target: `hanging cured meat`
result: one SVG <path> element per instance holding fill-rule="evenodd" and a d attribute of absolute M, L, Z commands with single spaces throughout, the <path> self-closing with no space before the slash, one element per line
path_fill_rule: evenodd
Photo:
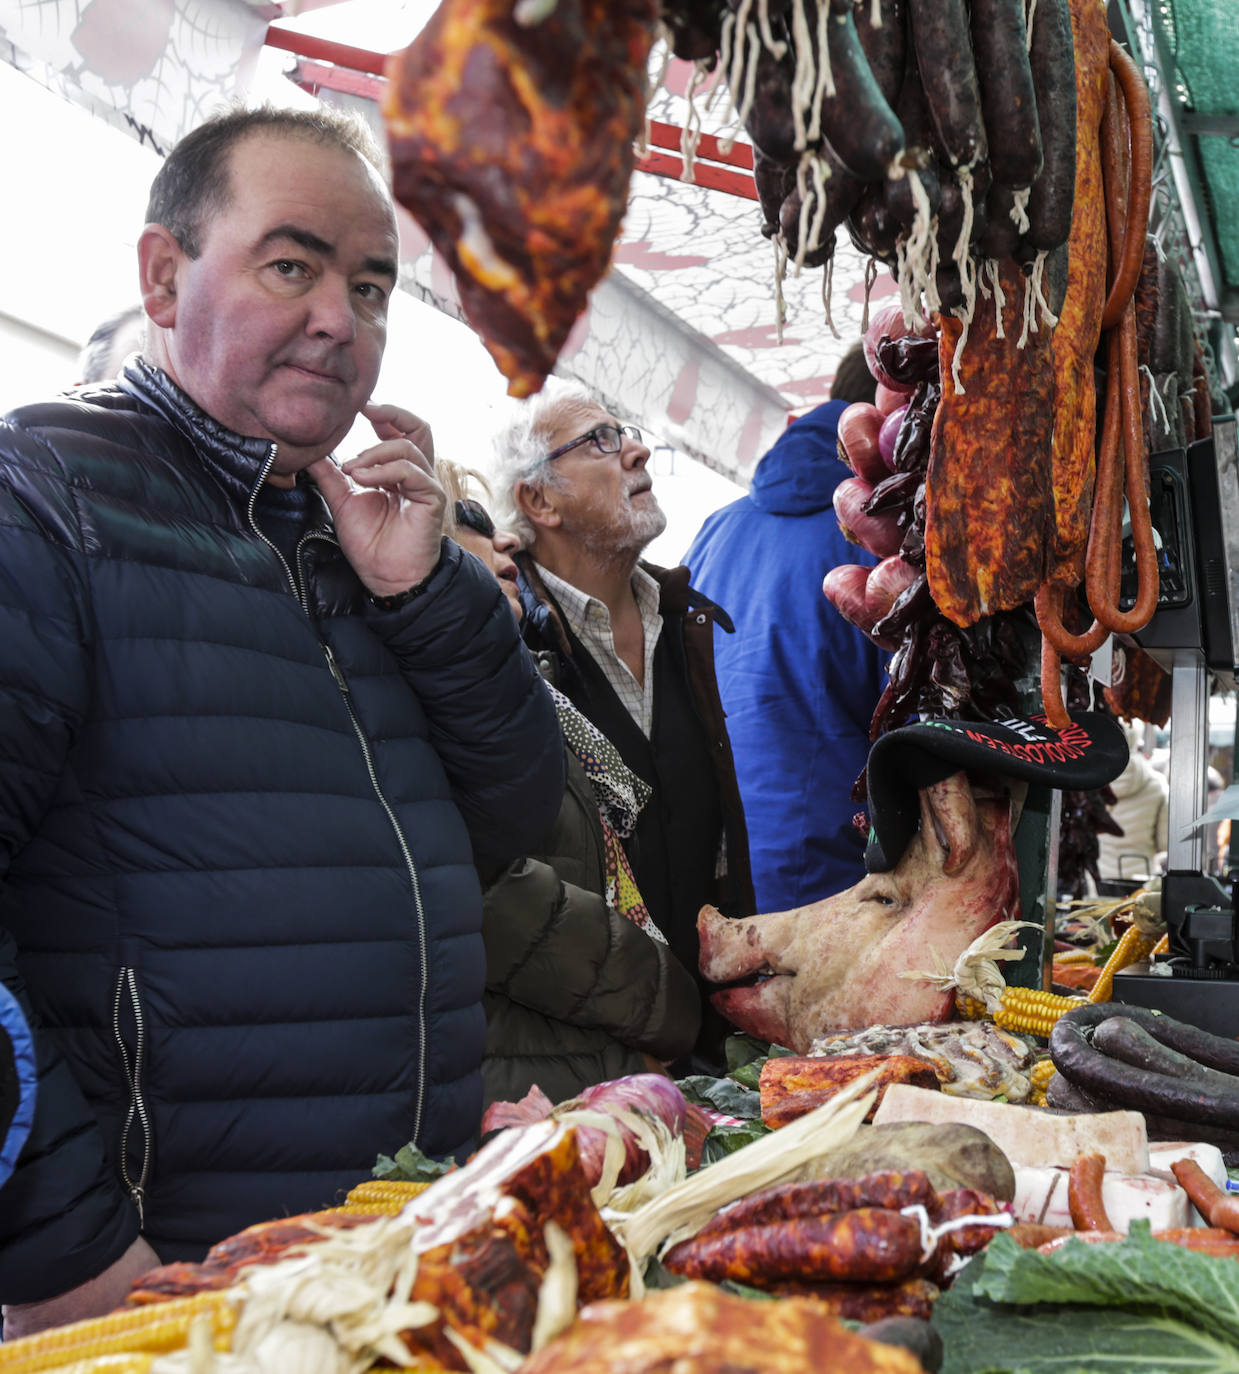
<path fill-rule="evenodd" d="M 394 196 L 419 221 L 455 274 L 465 312 L 509 382 L 510 395 L 525 396 L 540 389 L 590 291 L 605 272 L 624 211 L 634 162 L 633 146 L 644 117 L 646 67 L 658 15 L 658 0 L 559 0 L 551 5 L 512 4 L 512 0 L 445 0 L 417 39 L 391 62 L 383 110 L 389 132 Z"/>

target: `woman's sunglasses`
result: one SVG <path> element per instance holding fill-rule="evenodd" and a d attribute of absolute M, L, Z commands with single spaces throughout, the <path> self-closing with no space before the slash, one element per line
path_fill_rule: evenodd
<path fill-rule="evenodd" d="M 481 503 L 471 498 L 457 499 L 454 505 L 454 513 L 456 524 L 467 528 L 488 539 L 494 538 L 495 526 L 488 512 Z"/>

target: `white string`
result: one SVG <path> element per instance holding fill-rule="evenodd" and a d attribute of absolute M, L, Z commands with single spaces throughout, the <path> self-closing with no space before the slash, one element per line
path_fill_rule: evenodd
<path fill-rule="evenodd" d="M 781 59 L 787 51 L 786 43 L 775 38 L 772 31 L 769 12 L 769 0 L 759 0 L 758 7 L 758 17 L 762 39 L 766 47 L 776 59 Z"/>
<path fill-rule="evenodd" d="M 821 119 L 823 98 L 834 98 L 836 90 L 830 58 L 827 28 L 831 14 L 828 0 L 818 0 L 818 70 L 813 96 L 812 117 L 809 130 L 809 140 L 814 143 L 821 137 Z"/>
<path fill-rule="evenodd" d="M 793 39 L 796 52 L 796 62 L 791 93 L 792 112 L 795 132 L 795 149 L 802 152 L 807 144 L 805 118 L 805 112 L 813 97 L 815 85 L 815 74 L 813 70 L 812 41 L 805 12 L 805 0 L 792 0 Z"/>
<path fill-rule="evenodd" d="M 823 270 L 822 299 L 825 322 L 829 327 L 834 338 L 838 340 L 841 336 L 833 320 L 832 313 L 831 299 L 833 290 L 833 276 L 835 260 L 833 253 L 827 260 Z"/>
<path fill-rule="evenodd" d="M 869 324 L 870 299 L 872 287 L 875 281 L 878 269 L 876 258 L 870 257 L 866 266 L 864 281 L 864 299 L 861 327 L 862 334 L 868 331 Z"/>
<path fill-rule="evenodd" d="M 788 254 L 783 236 L 781 232 L 774 235 L 771 240 L 774 252 L 775 264 L 776 341 L 780 346 L 783 341 L 783 328 L 785 309 L 782 287 L 788 259 Z"/>

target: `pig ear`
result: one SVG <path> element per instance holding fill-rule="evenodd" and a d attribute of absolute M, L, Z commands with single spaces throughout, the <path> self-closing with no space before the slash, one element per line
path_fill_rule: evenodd
<path fill-rule="evenodd" d="M 932 846 L 936 844 L 940 852 L 943 874 L 950 875 L 959 872 L 970 860 L 976 848 L 978 835 L 978 822 L 975 801 L 966 774 L 958 772 L 921 790 L 922 825 L 927 854 L 933 852 Z"/>

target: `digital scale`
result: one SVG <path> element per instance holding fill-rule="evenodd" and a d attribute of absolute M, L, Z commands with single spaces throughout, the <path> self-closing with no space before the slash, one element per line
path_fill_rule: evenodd
<path fill-rule="evenodd" d="M 1239 1038 L 1239 924 L 1234 891 L 1204 871 L 1205 833 L 1193 824 L 1205 812 L 1207 795 L 1209 678 L 1215 677 L 1233 691 L 1239 638 L 1239 461 L 1235 416 L 1213 419 L 1213 435 L 1183 449 L 1153 455 L 1150 460 L 1150 498 L 1152 521 L 1159 543 L 1160 586 L 1158 608 L 1148 626 L 1133 637 L 1172 677 L 1167 871 L 1162 880 L 1162 908 L 1169 936 L 1169 954 L 1155 961 L 1138 963 L 1115 975 L 1113 1000 L 1158 1010 L 1214 1034 Z M 1129 539 L 1124 546 L 1124 609 L 1134 601 L 1134 563 Z"/>

